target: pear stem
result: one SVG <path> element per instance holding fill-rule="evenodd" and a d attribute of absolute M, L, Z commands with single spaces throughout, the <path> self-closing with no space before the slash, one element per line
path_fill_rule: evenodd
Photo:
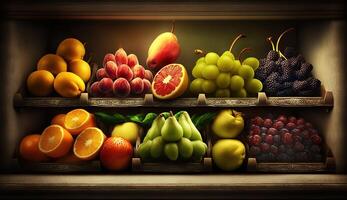
<path fill-rule="evenodd" d="M 239 39 L 247 37 L 245 35 L 241 34 L 239 34 L 233 41 L 229 49 L 230 53 L 232 49 L 235 44 Z"/>
<path fill-rule="evenodd" d="M 170 111 L 170 115 L 171 117 L 174 116 L 172 111 Z"/>
<path fill-rule="evenodd" d="M 195 49 L 194 52 L 194 54 L 204 56 L 207 54 L 202 50 L 200 49 Z"/>
<path fill-rule="evenodd" d="M 243 53 L 247 51 L 251 51 L 253 49 L 249 48 L 246 48 L 242 49 L 238 56 L 238 60 L 242 63 L 241 61 L 241 57 Z"/>
<path fill-rule="evenodd" d="M 175 29 L 175 20 L 172 21 L 171 33 L 174 33 Z"/>
<path fill-rule="evenodd" d="M 272 37 L 271 36 L 267 38 L 267 41 L 271 44 L 273 52 L 274 50 L 275 52 L 275 47 L 273 41 L 272 42 Z"/>
<path fill-rule="evenodd" d="M 292 28 L 290 28 L 286 30 L 278 37 L 276 44 L 276 50 L 278 53 L 279 49 L 279 43 L 282 37 L 287 33 L 296 29 Z"/>

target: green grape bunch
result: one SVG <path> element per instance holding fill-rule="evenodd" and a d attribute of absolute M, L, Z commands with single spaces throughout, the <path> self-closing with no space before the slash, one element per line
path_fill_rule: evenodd
<path fill-rule="evenodd" d="M 220 98 L 226 98 L 230 97 L 243 98 L 252 96 L 256 96 L 258 92 L 262 91 L 263 87 L 262 82 L 254 78 L 255 72 L 259 66 L 259 60 L 254 57 L 248 57 L 243 60 L 241 58 L 244 53 L 251 50 L 250 48 L 243 48 L 236 59 L 232 51 L 234 46 L 238 40 L 245 37 L 243 34 L 239 34 L 233 41 L 229 49 L 223 52 L 220 56 L 214 52 L 205 53 L 201 50 L 197 49 L 195 53 L 201 56 L 196 62 L 192 70 L 192 75 L 194 79 L 190 84 L 190 92 L 196 95 L 203 93 L 209 96 L 212 96 Z"/>

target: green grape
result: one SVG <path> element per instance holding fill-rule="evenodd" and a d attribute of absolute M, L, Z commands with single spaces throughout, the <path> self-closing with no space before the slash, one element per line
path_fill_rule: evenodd
<path fill-rule="evenodd" d="M 199 78 L 195 79 L 190 83 L 190 91 L 195 94 L 198 94 L 202 92 L 202 88 L 201 86 L 204 80 L 205 79 Z"/>
<path fill-rule="evenodd" d="M 230 75 L 238 75 L 238 72 L 241 67 L 241 64 L 239 60 L 235 60 L 234 63 L 233 67 L 230 73 L 232 74 Z"/>
<path fill-rule="evenodd" d="M 197 64 L 201 62 L 205 62 L 205 57 L 201 57 L 196 61 L 196 65 Z"/>
<path fill-rule="evenodd" d="M 222 56 L 218 59 L 217 63 L 218 69 L 222 72 L 230 72 L 232 69 L 234 65 L 234 60 L 230 57 L 226 55 L 223 56 Z"/>
<path fill-rule="evenodd" d="M 245 59 L 242 63 L 242 65 L 248 65 L 252 67 L 254 71 L 259 67 L 259 60 L 257 58 L 253 57 L 249 57 Z"/>
<path fill-rule="evenodd" d="M 244 86 L 244 80 L 241 76 L 237 75 L 233 75 L 230 80 L 230 89 L 233 91 L 237 91 L 241 90 Z"/>
<path fill-rule="evenodd" d="M 228 73 L 220 73 L 217 78 L 216 81 L 217 86 L 220 88 L 228 88 L 230 84 L 230 74 Z"/>
<path fill-rule="evenodd" d="M 238 74 L 246 80 L 252 79 L 254 76 L 254 72 L 253 68 L 248 65 L 242 65 L 242 67 L 238 70 Z"/>
<path fill-rule="evenodd" d="M 205 62 L 201 62 L 197 64 L 196 64 L 192 71 L 192 73 L 193 77 L 198 78 L 202 78 L 202 72 L 206 66 L 206 63 Z"/>
<path fill-rule="evenodd" d="M 235 60 L 235 58 L 233 54 L 229 51 L 225 51 L 222 55 L 222 56 L 226 56 L 225 55 L 230 57 L 231 58 L 233 59 L 231 60 Z"/>
<path fill-rule="evenodd" d="M 215 65 L 207 65 L 202 72 L 202 74 L 201 72 L 203 78 L 210 80 L 214 80 L 218 77 L 219 73 L 218 67 Z"/>
<path fill-rule="evenodd" d="M 257 79 L 253 79 L 246 81 L 245 88 L 246 89 L 248 93 L 252 93 L 255 94 L 261 91 L 263 87 L 263 85 L 261 81 Z"/>
<path fill-rule="evenodd" d="M 230 97 L 230 90 L 228 89 L 218 89 L 215 94 L 215 97 L 222 97 L 220 98 L 226 97 L 224 98 Z"/>
<path fill-rule="evenodd" d="M 218 54 L 213 52 L 210 52 L 206 54 L 205 59 L 206 64 L 211 65 L 216 65 L 219 58 Z"/>
<path fill-rule="evenodd" d="M 203 92 L 207 94 L 213 93 L 217 88 L 217 87 L 214 81 L 210 80 L 204 80 L 201 86 Z"/>
<path fill-rule="evenodd" d="M 233 98 L 234 97 L 241 98 L 243 98 L 247 97 L 247 91 L 243 88 L 240 90 L 232 93 Z"/>

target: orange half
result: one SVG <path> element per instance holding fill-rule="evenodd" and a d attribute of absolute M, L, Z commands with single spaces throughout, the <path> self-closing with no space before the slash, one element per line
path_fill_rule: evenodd
<path fill-rule="evenodd" d="M 94 115 L 90 114 L 90 113 L 83 109 L 74 109 L 66 114 L 64 122 L 64 127 L 73 135 L 77 135 L 83 131 L 85 129 L 89 127 L 95 127 L 96 125 Z"/>
<path fill-rule="evenodd" d="M 43 153 L 50 157 L 57 158 L 64 156 L 69 152 L 73 144 L 73 138 L 69 132 L 65 130 L 62 126 L 58 125 L 49 125 L 43 132 L 40 138 L 39 143 L 39 150 Z"/>
<path fill-rule="evenodd" d="M 91 160 L 95 158 L 98 154 L 104 142 L 106 137 L 102 131 L 98 128 L 93 127 L 89 127 L 80 133 L 77 137 L 74 144 L 73 151 L 76 157 L 77 157 L 83 160 Z"/>

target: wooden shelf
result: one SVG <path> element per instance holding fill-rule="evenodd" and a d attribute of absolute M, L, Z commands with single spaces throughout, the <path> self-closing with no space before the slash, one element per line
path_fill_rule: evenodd
<path fill-rule="evenodd" d="M 6 18 L 13 19 L 82 19 L 87 20 L 91 19 L 98 20 L 169 20 L 173 19 L 180 20 L 257 20 L 280 19 L 292 19 L 296 20 L 309 19 L 336 19 L 344 18 L 345 7 L 343 1 L 336 0 L 330 1 L 312 1 L 314 0 L 304 1 L 295 0 L 289 1 L 259 1 L 255 0 L 245 1 L 206 1 L 198 2 L 190 1 L 186 2 L 178 1 L 104 1 L 93 1 L 89 0 L 85 1 L 75 1 L 41 1 L 37 2 L 17 1 L 12 1 L 4 6 L 4 14 Z"/>
<path fill-rule="evenodd" d="M 89 98 L 88 93 L 84 93 L 78 98 L 48 97 L 24 97 L 19 93 L 16 94 L 14 98 L 14 106 L 17 107 L 255 107 L 259 106 L 286 107 L 325 107 L 332 108 L 334 104 L 333 95 L 331 91 L 325 91 L 323 86 L 322 97 L 267 97 L 265 93 L 262 92 L 258 93 L 258 98 L 206 98 L 205 94 L 201 94 L 196 98 L 180 98 L 168 101 L 162 101 L 154 99 L 152 94 L 148 94 L 143 98 Z"/>
<path fill-rule="evenodd" d="M 347 175 L 329 174 L 255 174 L 257 175 L 248 174 L 186 175 L 155 175 L 151 174 L 147 175 L 133 175 L 107 174 L 103 175 L 99 174 L 95 175 L 31 175 L 25 174 L 13 175 L 0 175 L 0 199 L 10 199 L 9 197 L 40 199 L 59 198 L 68 198 L 89 199 L 94 198 L 111 199 L 177 199 L 181 198 L 198 199 L 224 199 L 227 197 L 231 199 L 259 199 L 260 197 L 265 199 L 286 199 L 290 198 L 305 199 L 337 199 L 335 198 L 344 199 L 347 192 Z"/>

